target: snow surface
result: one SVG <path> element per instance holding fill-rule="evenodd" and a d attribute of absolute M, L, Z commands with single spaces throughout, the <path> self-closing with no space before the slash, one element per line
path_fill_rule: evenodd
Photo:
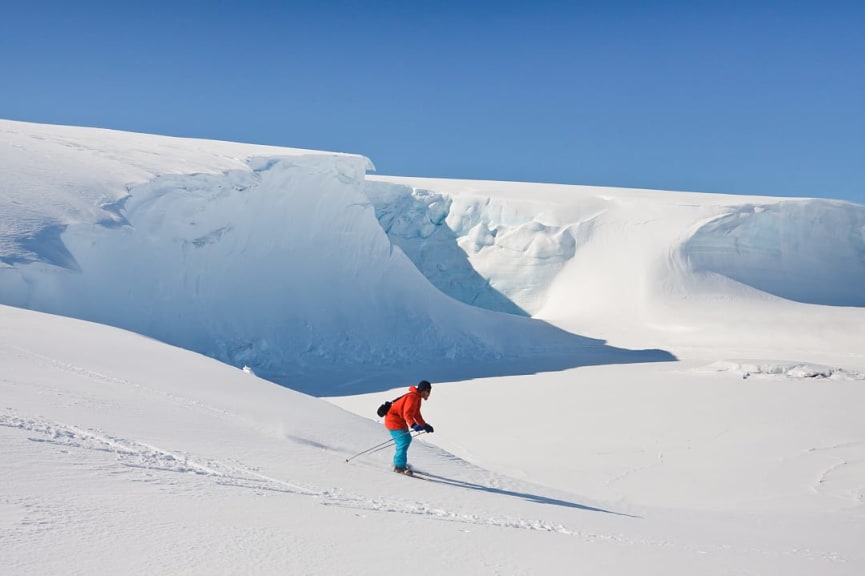
<path fill-rule="evenodd" d="M 0 305 L 0 334 L 0 574 L 379 574 L 408 554 L 404 569 L 421 574 L 861 574 L 865 566 L 865 421 L 859 412 L 865 398 L 865 207 L 851 203 L 537 184 L 444 180 L 369 175 L 370 161 L 361 156 L 0 121 Z M 415 440 L 409 460 L 433 480 L 409 479 L 388 472 L 390 450 L 345 460 L 388 439 L 373 410 L 422 377 L 435 382 L 423 413 L 437 430 Z"/>

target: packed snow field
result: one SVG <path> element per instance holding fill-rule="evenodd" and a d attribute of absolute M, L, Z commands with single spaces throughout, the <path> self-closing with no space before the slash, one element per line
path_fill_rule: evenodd
<path fill-rule="evenodd" d="M 0 571 L 5 574 L 379 574 L 400 557 L 412 572 L 427 574 L 534 574 L 542 571 L 608 574 L 860 574 L 865 567 L 865 424 L 857 410 L 865 396 L 865 207 L 844 202 L 518 183 L 442 180 L 371 175 L 372 162 L 361 156 L 0 121 Z M 436 428 L 413 442 L 409 460 L 426 477 L 410 479 L 390 472 L 391 448 L 345 460 L 388 439 L 374 408 L 424 377 L 434 384 L 422 413 Z"/>

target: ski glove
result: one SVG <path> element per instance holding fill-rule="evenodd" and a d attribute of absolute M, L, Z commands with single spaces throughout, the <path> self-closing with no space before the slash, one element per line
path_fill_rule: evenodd
<path fill-rule="evenodd" d="M 424 431 L 424 427 L 423 427 L 418 424 L 415 424 L 411 426 L 412 430 L 419 432 Z"/>
<path fill-rule="evenodd" d="M 433 433 L 434 431 L 433 427 L 429 424 L 427 424 L 422 428 L 428 433 Z"/>

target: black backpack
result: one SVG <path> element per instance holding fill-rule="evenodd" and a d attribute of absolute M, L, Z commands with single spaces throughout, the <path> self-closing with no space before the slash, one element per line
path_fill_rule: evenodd
<path fill-rule="evenodd" d="M 389 411 L 393 403 L 394 403 L 404 396 L 404 395 L 397 398 L 392 401 L 387 401 L 380 405 L 377 410 L 377 415 L 380 417 L 384 417 Z"/>

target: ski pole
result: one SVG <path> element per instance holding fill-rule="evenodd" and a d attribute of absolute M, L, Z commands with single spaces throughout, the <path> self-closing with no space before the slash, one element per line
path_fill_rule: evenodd
<path fill-rule="evenodd" d="M 366 454 L 371 454 L 377 452 L 386 448 L 390 446 L 386 445 L 385 446 L 377 447 L 373 449 L 372 449 Z M 425 431 L 418 431 L 417 433 L 413 433 L 412 437 L 416 437 L 420 435 L 425 433 Z M 409 431 L 407 432 L 411 434 L 413 432 Z"/>
<path fill-rule="evenodd" d="M 371 452 L 377 449 L 384 449 L 390 444 L 396 442 L 392 437 L 391 439 L 356 454 L 346 459 L 346 463 L 353 459 L 357 457 Z"/>
<path fill-rule="evenodd" d="M 377 451 L 382 450 L 388 447 L 395 442 L 395 438 L 390 438 L 390 439 L 356 454 L 346 459 L 346 462 L 348 462 L 359 456 L 372 453 Z M 411 430 L 407 430 L 404 434 L 411 434 Z"/>

